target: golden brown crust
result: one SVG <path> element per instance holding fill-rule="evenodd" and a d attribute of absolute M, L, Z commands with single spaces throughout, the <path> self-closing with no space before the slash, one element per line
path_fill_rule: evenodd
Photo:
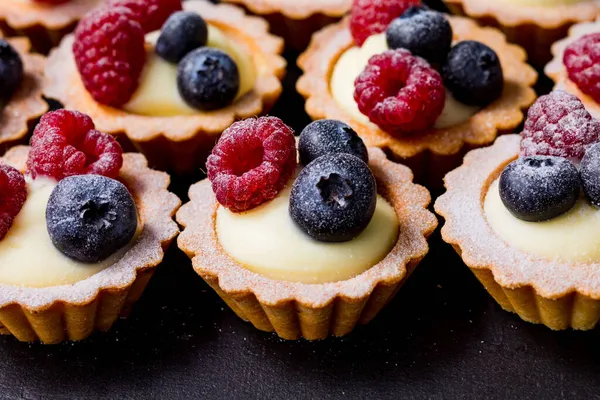
<path fill-rule="evenodd" d="M 300 56 L 298 63 L 304 72 L 297 85 L 297 89 L 306 99 L 306 110 L 313 119 L 329 118 L 338 119 L 350 124 L 365 141 L 367 145 L 387 149 L 400 159 L 409 159 L 426 152 L 436 155 L 456 155 L 465 147 L 477 147 L 491 143 L 499 133 L 505 133 L 519 125 L 523 118 L 523 110 L 532 104 L 535 99 L 535 93 L 532 87 L 537 78 L 536 72 L 526 64 L 524 51 L 519 47 L 506 43 L 505 36 L 495 29 L 480 27 L 470 20 L 459 17 L 448 17 L 454 31 L 455 40 L 475 39 L 492 47 L 499 55 L 504 71 L 506 83 L 502 97 L 463 123 L 446 129 L 436 129 L 399 139 L 392 136 L 373 125 L 357 121 L 337 104 L 329 89 L 331 74 L 340 55 L 354 44 L 348 26 L 348 18 L 339 23 L 328 27 L 314 35 L 312 42 L 307 51 Z"/>
<path fill-rule="evenodd" d="M 68 108 L 76 109 L 91 116 L 98 129 L 111 134 L 124 135 L 144 152 L 144 146 L 154 142 L 163 150 L 162 157 L 174 161 L 185 154 L 163 154 L 169 148 L 164 146 L 164 142 L 184 143 L 188 141 L 201 142 L 212 146 L 220 134 L 236 120 L 266 113 L 279 97 L 282 91 L 281 80 L 285 72 L 286 61 L 280 56 L 283 49 L 282 40 L 268 33 L 268 27 L 265 21 L 259 18 L 245 15 L 241 9 L 231 5 L 214 5 L 204 0 L 191 0 L 184 3 L 184 9 L 199 13 L 209 22 L 220 28 L 242 45 L 247 47 L 254 56 L 259 73 L 254 89 L 230 106 L 223 109 L 194 116 L 152 117 L 132 114 L 122 110 L 96 103 L 83 86 L 71 52 L 73 37 L 68 35 L 57 49 L 52 51 L 48 59 L 44 92 L 46 96 L 58 100 Z M 152 156 L 148 156 L 151 163 L 156 164 Z M 196 154 L 187 154 L 191 157 L 196 158 Z M 199 142 L 193 146 L 202 146 Z"/>
<path fill-rule="evenodd" d="M 467 15 L 476 18 L 492 18 L 496 20 L 501 24 L 505 26 L 513 26 L 533 24 L 545 28 L 551 29 L 564 25 L 594 19 L 600 12 L 600 1 L 596 0 L 592 0 L 563 5 L 541 6 L 511 5 L 501 1 L 493 0 L 444 0 L 449 7 L 461 6 L 464 11 Z"/>
<path fill-rule="evenodd" d="M 451 172 L 445 178 L 446 193 L 437 199 L 434 209 L 446 222 L 441 231 L 443 240 L 451 244 L 499 303 L 507 310 L 519 313 L 522 318 L 532 322 L 543 323 L 554 329 L 564 329 L 570 326 L 579 329 L 591 329 L 599 319 L 600 293 L 600 268 L 599 264 L 565 263 L 533 256 L 511 246 L 498 237 L 488 223 L 483 210 L 483 202 L 490 185 L 500 174 L 505 166 L 519 156 L 520 135 L 506 135 L 497 139 L 493 146 L 468 152 L 462 166 Z M 596 301 L 594 311 L 586 311 L 591 303 Z M 578 302 L 582 303 L 585 310 L 577 307 Z M 579 302 L 573 301 L 574 296 Z"/>
<path fill-rule="evenodd" d="M 46 5 L 29 1 L 11 1 L 10 6 L 6 6 L 0 7 L 0 19 L 13 29 L 24 29 L 35 26 L 41 26 L 50 30 L 60 30 L 76 22 L 84 15 L 91 10 L 103 4 L 105 0 L 71 0 L 63 4 L 55 5 Z"/>
<path fill-rule="evenodd" d="M 566 69 L 563 63 L 563 55 L 566 48 L 574 41 L 586 34 L 594 32 L 600 32 L 600 21 L 594 22 L 586 22 L 573 25 L 569 30 L 569 36 L 553 44 L 552 49 L 553 58 L 546 66 L 544 70 L 547 76 L 551 78 L 555 83 L 554 90 L 564 90 L 578 97 L 583 103 L 588 111 L 596 118 L 600 118 L 600 105 L 592 98 L 581 91 L 576 84 L 569 79 Z"/>
<path fill-rule="evenodd" d="M 383 152 L 378 149 L 369 149 L 370 165 L 377 179 L 379 191 L 395 208 L 400 224 L 400 232 L 396 245 L 383 260 L 362 274 L 344 281 L 320 284 L 307 284 L 274 280 L 249 271 L 226 254 L 219 244 L 215 231 L 214 220 L 218 205 L 208 180 L 200 182 L 189 188 L 190 202 L 184 205 L 177 214 L 177 220 L 184 228 L 178 240 L 179 247 L 191 257 L 193 266 L 197 273 L 205 279 L 240 317 L 250 320 L 257 328 L 268 331 L 276 331 L 282 338 L 293 339 L 303 336 L 308 339 L 317 339 L 332 335 L 342 335 L 348 333 L 356 323 L 367 323 L 390 299 L 418 263 L 428 252 L 427 239 L 437 225 L 437 220 L 427 209 L 430 199 L 429 192 L 421 186 L 412 183 L 412 173 L 408 168 L 387 160 Z"/>
<path fill-rule="evenodd" d="M 349 11 L 352 4 L 352 0 L 325 0 L 321 1 L 307 0 L 224 0 L 227 2 L 239 4 L 245 7 L 253 13 L 261 15 L 278 13 L 295 20 L 302 20 L 316 14 L 322 14 L 331 17 L 341 17 Z"/>
<path fill-rule="evenodd" d="M 119 178 L 128 186 L 134 196 L 143 228 L 136 242 L 117 263 L 92 276 L 75 284 L 43 288 L 18 287 L 0 284 L 0 323 L 20 340 L 30 341 L 39 339 L 47 343 L 53 343 L 67 339 L 74 340 L 84 339 L 94 328 L 107 330 L 118 316 L 138 298 L 157 265 L 163 260 L 164 252 L 179 230 L 173 218 L 181 203 L 178 197 L 168 191 L 170 179 L 167 174 L 149 169 L 143 155 L 135 153 L 126 153 Z M 15 146 L 1 159 L 24 172 L 29 146 Z"/>
<path fill-rule="evenodd" d="M 466 15 L 477 20 L 484 25 L 489 25 L 500 28 L 506 35 L 509 41 L 521 45 L 527 52 L 531 63 L 541 69 L 550 58 L 550 46 L 556 41 L 566 36 L 568 28 L 574 23 L 592 20 L 600 13 L 600 0 L 592 0 L 570 5 L 561 5 L 544 7 L 526 6 L 512 6 L 496 0 L 444 0 L 449 8 L 458 15 Z"/>
<path fill-rule="evenodd" d="M 28 39 L 23 37 L 15 38 L 7 39 L 10 44 L 14 47 L 19 54 L 22 60 L 24 68 L 24 73 L 23 80 L 19 88 L 5 107 L 0 109 L 0 147 L 5 148 L 25 138 L 29 130 L 31 123 L 45 113 L 48 109 L 48 105 L 42 96 L 43 77 L 46 60 L 42 55 L 30 53 L 30 43 Z"/>

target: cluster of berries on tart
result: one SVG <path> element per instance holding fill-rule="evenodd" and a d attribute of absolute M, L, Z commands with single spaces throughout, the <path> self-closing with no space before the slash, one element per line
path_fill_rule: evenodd
<path fill-rule="evenodd" d="M 307 125 L 300 135 L 297 148 L 293 130 L 276 117 L 262 117 L 237 122 L 224 132 L 207 161 L 207 173 L 217 200 L 223 206 L 234 212 L 245 212 L 274 199 L 285 186 L 292 184 L 289 205 L 289 214 L 298 227 L 310 237 L 322 242 L 339 242 L 348 241 L 359 235 L 368 225 L 374 213 L 377 199 L 377 186 L 375 178 L 368 165 L 368 155 L 366 147 L 355 131 L 345 123 L 335 120 L 319 120 Z M 299 158 L 302 168 L 291 183 Z"/>
<path fill-rule="evenodd" d="M 571 43 L 565 50 L 563 57 L 563 64 L 565 65 L 569 79 L 576 84 L 581 91 L 593 98 L 596 102 L 600 103 L 600 68 L 597 67 L 600 62 L 600 32 L 585 35 Z"/>
<path fill-rule="evenodd" d="M 134 236 L 138 226 L 138 216 L 135 203 L 127 187 L 117 180 L 123 160 L 121 147 L 112 136 L 98 131 L 89 117 L 82 113 L 62 109 L 45 114 L 35 128 L 27 161 L 27 171 L 25 175 L 9 165 L 0 164 L 0 196 L 2 207 L 0 211 L 0 239 L 6 236 L 28 197 L 27 180 L 50 179 L 57 182 L 49 198 L 46 208 L 46 225 L 49 236 L 57 249 L 69 258 L 82 262 L 91 263 L 102 261 L 129 243 Z"/>
<path fill-rule="evenodd" d="M 471 106 L 485 107 L 500 97 L 504 87 L 503 70 L 498 56 L 493 49 L 480 42 L 469 40 L 453 43 L 453 30 L 445 15 L 420 5 L 419 0 L 386 0 L 380 1 L 356 0 L 351 11 L 350 29 L 356 45 L 361 46 L 369 36 L 385 32 L 386 39 L 389 50 L 370 59 L 367 66 L 355 81 L 354 98 L 360 111 L 383 130 L 393 135 L 401 136 L 431 129 L 444 109 L 447 89 L 461 103 Z"/>
<path fill-rule="evenodd" d="M 226 53 L 218 49 L 207 47 L 208 29 L 206 21 L 198 14 L 182 10 L 181 0 L 109 0 L 106 5 L 89 13 L 81 20 L 76 29 L 73 50 L 76 64 L 85 88 L 96 102 L 118 108 L 128 102 L 137 89 L 147 58 L 146 34 L 161 30 L 153 50 L 162 59 L 177 66 L 177 87 L 182 99 L 191 107 L 200 110 L 212 110 L 222 108 L 234 101 L 240 87 L 240 73 L 235 61 Z"/>
<path fill-rule="evenodd" d="M 525 221 L 536 222 L 549 220 L 567 212 L 573 207 L 579 198 L 582 190 L 588 200 L 595 206 L 600 206 L 600 121 L 593 118 L 578 98 L 566 92 L 558 90 L 539 98 L 529 111 L 522 134 L 521 149 L 518 159 L 507 165 L 500 176 L 499 185 L 500 198 L 507 209 L 517 218 Z"/>

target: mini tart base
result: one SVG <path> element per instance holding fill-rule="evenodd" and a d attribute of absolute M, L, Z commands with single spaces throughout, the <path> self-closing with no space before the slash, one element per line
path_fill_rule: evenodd
<path fill-rule="evenodd" d="M 348 334 L 356 325 L 369 322 L 393 297 L 428 251 L 427 239 L 437 226 L 436 217 L 426 209 L 430 201 L 429 192 L 423 187 L 412 183 L 412 173 L 408 168 L 387 160 L 383 152 L 378 149 L 369 149 L 370 166 L 377 180 L 379 192 L 394 207 L 399 219 L 399 236 L 396 244 L 384 259 L 363 273 L 349 280 L 322 284 L 308 284 L 274 280 L 249 271 L 225 253 L 218 241 L 215 229 L 215 217 L 218 206 L 209 181 L 205 180 L 190 187 L 190 202 L 183 206 L 177 214 L 177 220 L 184 228 L 178 240 L 178 246 L 191 258 L 194 269 L 219 295 L 239 317 L 250 322 L 258 329 L 269 332 L 274 331 L 282 338 L 291 340 L 303 337 L 309 340 L 322 339 L 330 335 L 341 336 Z"/>
<path fill-rule="evenodd" d="M 435 129 L 410 135 L 400 139 L 394 137 L 371 124 L 365 124 L 356 120 L 347 112 L 341 108 L 333 97 L 329 87 L 332 71 L 339 58 L 346 50 L 354 45 L 348 26 L 349 21 L 347 18 L 316 33 L 307 51 L 300 56 L 298 64 L 305 74 L 297 82 L 297 89 L 306 99 L 306 110 L 313 120 L 328 118 L 341 120 L 351 125 L 363 139 L 367 145 L 384 149 L 393 160 L 399 161 L 410 167 L 415 174 L 416 180 L 430 187 L 441 187 L 443 175 L 459 165 L 468 150 L 490 144 L 500 134 L 509 133 L 523 121 L 523 111 L 533 103 L 536 97 L 533 87 L 537 79 L 537 73 L 525 63 L 525 52 L 517 46 L 507 44 L 504 35 L 492 28 L 482 28 L 468 19 L 459 17 L 448 17 L 454 32 L 455 40 L 478 40 L 492 47 L 499 55 L 503 67 L 506 82 L 504 91 L 500 99 L 483 109 L 466 121 L 446 129 Z"/>
<path fill-rule="evenodd" d="M 568 74 L 563 62 L 563 54 L 567 47 L 576 39 L 587 33 L 587 29 L 593 26 L 596 32 L 600 32 L 600 24 L 597 22 L 587 22 L 573 25 L 569 30 L 569 36 L 553 44 L 551 50 L 553 58 L 546 66 L 544 70 L 545 74 L 555 82 L 554 89 L 567 91 L 580 99 L 586 108 L 594 118 L 600 119 L 600 104 L 591 97 L 583 93 L 575 83 L 569 79 Z"/>
<path fill-rule="evenodd" d="M 278 99 L 282 90 L 281 81 L 285 72 L 286 62 L 280 55 L 283 48 L 282 40 L 267 33 L 268 24 L 260 18 L 246 16 L 241 9 L 230 5 L 214 5 L 204 0 L 192 0 L 184 2 L 184 10 L 194 11 L 248 48 L 254 57 L 259 73 L 253 90 L 228 107 L 201 115 L 166 117 L 152 117 L 128 113 L 123 110 L 100 104 L 94 101 L 82 84 L 72 53 L 73 36 L 69 34 L 49 56 L 44 91 L 46 96 L 60 101 L 66 108 L 75 109 L 90 115 L 99 130 L 116 135 L 126 148 L 134 146 L 146 156 L 151 166 L 180 173 L 189 173 L 201 167 L 221 133 L 236 120 L 266 113 Z"/>
<path fill-rule="evenodd" d="M 103 4 L 105 0 L 71 0 L 66 3 L 58 5 L 44 5 L 39 3 L 14 1 L 8 6 L 0 7 L 0 29 L 10 36 L 22 35 L 28 37 L 32 42 L 36 50 L 45 53 L 57 45 L 64 36 L 73 31 L 78 21 L 89 11 Z"/>
<path fill-rule="evenodd" d="M 447 192 L 436 200 L 435 211 L 447 221 L 441 231 L 443 240 L 452 245 L 466 264 L 503 309 L 517 314 L 525 321 L 542 324 L 554 330 L 571 328 L 585 330 L 594 328 L 600 318 L 600 264 L 569 264 L 530 255 L 507 244 L 490 227 L 484 214 L 483 203 L 490 185 L 499 176 L 506 165 L 518 157 L 520 142 L 520 135 L 507 135 L 497 139 L 493 146 L 473 151 L 466 155 L 463 165 L 446 176 L 445 181 Z"/>
<path fill-rule="evenodd" d="M 482 24 L 497 27 L 505 33 L 509 41 L 520 45 L 527 51 L 530 63 L 541 68 L 551 57 L 549 49 L 554 42 L 566 36 L 569 28 L 574 23 L 593 20 L 600 14 L 600 1 L 592 0 L 576 4 L 541 7 L 507 4 L 503 2 L 494 0 L 443 0 L 452 12 L 461 15 L 465 15 L 475 19 Z"/>
<path fill-rule="evenodd" d="M 0 108 L 0 151 L 2 152 L 14 145 L 26 141 L 27 135 L 39 117 L 48 111 L 48 105 L 42 96 L 43 77 L 46 60 L 42 55 L 30 53 L 31 45 L 27 38 L 21 37 L 7 39 L 19 54 L 22 60 L 24 68 L 23 80 L 19 88 L 13 95 L 4 108 Z"/>
<path fill-rule="evenodd" d="M 226 2 L 233 3 L 243 6 L 252 13 L 264 17 L 269 23 L 272 32 L 285 40 L 286 46 L 298 51 L 306 49 L 314 32 L 340 19 L 350 10 L 353 0 L 325 0 L 321 1 L 309 0 L 223 0 Z"/>
<path fill-rule="evenodd" d="M 53 344 L 68 340 L 83 340 L 96 330 L 107 331 L 120 316 L 126 316 L 134 303 L 138 300 L 158 265 L 162 260 L 166 249 L 179 231 L 173 217 L 180 204 L 180 200 L 166 189 L 171 181 L 167 174 L 149 169 L 145 159 L 141 154 L 126 153 L 119 178 L 132 192 L 144 227 L 137 241 L 118 262 L 102 271 L 76 284 L 42 288 L 19 287 L 0 284 L 0 334 L 11 334 L 21 341 L 31 342 L 39 340 L 47 344 Z M 2 160 L 24 172 L 29 147 L 19 145 L 9 150 Z"/>

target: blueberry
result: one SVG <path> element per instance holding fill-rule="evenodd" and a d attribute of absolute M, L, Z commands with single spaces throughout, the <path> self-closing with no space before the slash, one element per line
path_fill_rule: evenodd
<path fill-rule="evenodd" d="M 443 79 L 446 86 L 457 100 L 467 105 L 484 106 L 496 100 L 501 96 L 504 85 L 504 78 L 501 64 L 496 52 L 486 45 L 476 41 L 462 41 L 453 47 L 441 69 Z"/>
<path fill-rule="evenodd" d="M 342 153 L 336 153 L 322 156 L 312 161 L 302 170 L 293 184 L 290 197 L 289 210 L 291 217 L 300 228 L 311 237 L 317 240 L 327 242 L 338 242 L 349 241 L 361 233 L 368 225 L 374 213 L 376 202 L 377 189 L 375 179 L 367 164 L 353 155 Z"/>
<path fill-rule="evenodd" d="M 299 150 L 300 160 L 302 164 L 306 165 L 315 159 L 323 155 L 333 153 L 344 153 L 351 154 L 359 158 L 364 162 L 368 162 L 368 155 L 367 150 L 362 140 L 352 128 L 341 121 L 324 119 L 313 122 L 305 127 L 300 136 L 299 141 Z"/>
<path fill-rule="evenodd" d="M 203 110 L 213 110 L 222 108 L 230 104 L 236 97 L 240 84 L 240 76 L 238 68 L 232 58 L 222 51 L 213 48 L 201 47 L 187 54 L 180 62 L 178 66 L 177 83 L 179 92 L 183 99 L 192 107 Z"/>
<path fill-rule="evenodd" d="M 424 58 L 433 63 L 441 63 L 447 56 L 451 47 L 453 34 L 452 29 L 448 21 L 443 14 L 435 11 L 424 10 L 420 8 L 415 9 L 411 8 L 400 17 L 395 19 L 388 27 L 386 31 L 386 38 L 389 49 L 403 48 L 408 50 L 413 54 Z"/>
<path fill-rule="evenodd" d="M 571 209 L 577 200 L 580 190 L 580 182 L 578 170 L 570 161 L 565 158 L 550 156 L 531 156 L 517 159 L 509 164 L 502 172 L 499 183 L 499 191 L 501 199 L 508 210 L 516 217 L 522 220 L 534 222 L 548 220 L 564 213 Z"/>
<path fill-rule="evenodd" d="M 167 61 L 173 63 L 177 63 L 187 54 L 195 49 L 206 45 L 208 37 L 208 28 L 206 23 L 201 16 L 193 12 L 180 11 L 172 14 L 163 25 L 160 35 L 157 41 L 155 50 L 158 55 Z"/>
<path fill-rule="evenodd" d="M 589 198 L 590 202 L 596 206 L 600 207 L 600 143 L 596 143 L 587 149 L 584 156 L 581 161 L 580 168 L 580 176 L 585 194 Z"/>
<path fill-rule="evenodd" d="M 59 182 L 50 195 L 46 210 L 46 220 L 48 233 L 55 247 L 67 256 L 78 261 L 90 263 L 102 261 L 129 243 L 135 234 L 137 227 L 137 212 L 133 198 L 125 186 L 117 180 L 98 175 L 80 175 L 65 178 Z"/>
<path fill-rule="evenodd" d="M 8 102 L 14 93 L 19 87 L 23 78 L 24 73 L 22 60 L 17 52 L 6 40 L 0 39 L 0 103 Z"/>

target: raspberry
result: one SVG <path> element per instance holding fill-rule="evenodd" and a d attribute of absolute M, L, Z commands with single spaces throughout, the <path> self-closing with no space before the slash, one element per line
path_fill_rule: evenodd
<path fill-rule="evenodd" d="M 554 91 L 549 94 L 541 97 L 535 102 L 529 110 L 522 135 L 521 148 L 521 156 L 546 155 L 580 159 L 582 158 L 587 148 L 600 140 L 600 122 L 592 117 L 578 98 L 563 91 Z"/>
<path fill-rule="evenodd" d="M 420 0 L 354 0 L 350 17 L 350 30 L 356 44 L 361 46 L 368 37 L 372 35 L 384 32 L 390 23 L 396 18 L 402 15 L 409 7 L 420 4 Z"/>
<path fill-rule="evenodd" d="M 592 33 L 584 36 L 570 44 L 564 52 L 563 61 L 568 73 L 569 79 L 575 83 L 582 92 L 592 97 L 596 102 L 600 102 L 600 33 Z"/>
<path fill-rule="evenodd" d="M 11 226 L 15 218 L 21 209 L 27 198 L 27 191 L 24 177 L 22 173 L 16 169 L 5 164 L 0 164 L 0 239 L 4 238 Z"/>
<path fill-rule="evenodd" d="M 133 20 L 134 15 L 127 9 L 122 7 L 98 9 L 87 14 L 80 22 L 75 32 L 75 40 L 73 44 L 73 51 L 76 63 L 84 85 L 93 98 L 100 103 L 117 107 L 126 103 L 137 88 L 139 78 L 145 62 L 146 54 L 144 43 L 144 33 L 139 23 Z"/>
<path fill-rule="evenodd" d="M 174 12 L 182 10 L 182 4 L 181 0 L 109 0 L 108 5 L 110 7 L 120 6 L 128 8 L 134 15 L 133 18 L 140 23 L 143 29 L 146 33 L 160 29 L 169 16 Z"/>
<path fill-rule="evenodd" d="M 90 117 L 80 112 L 61 109 L 44 115 L 35 129 L 31 142 L 31 147 L 27 164 L 28 171 L 34 179 L 39 175 L 51 177 L 59 181 L 67 176 L 87 174 L 103 175 L 112 178 L 116 178 L 123 163 L 121 147 L 112 136 L 98 131 Z"/>
<path fill-rule="evenodd" d="M 414 56 L 408 51 L 404 49 L 389 50 L 370 59 L 367 66 L 355 81 L 354 98 L 358 105 L 360 111 L 383 130 L 397 136 L 430 128 L 441 114 L 445 103 L 445 91 L 440 74 L 421 58 Z"/>
<path fill-rule="evenodd" d="M 262 117 L 257 119 L 252 118 L 237 122 L 225 131 L 207 160 L 207 172 L 218 202 L 232 211 L 237 212 L 246 211 L 274 198 L 283 188 L 295 170 L 297 157 L 293 130 L 276 117 Z"/>

